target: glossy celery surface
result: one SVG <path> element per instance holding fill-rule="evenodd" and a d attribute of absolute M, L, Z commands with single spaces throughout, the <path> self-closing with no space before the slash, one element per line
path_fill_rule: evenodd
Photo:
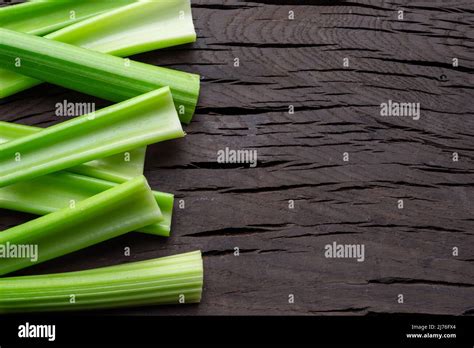
<path fill-rule="evenodd" d="M 132 178 L 143 174 L 145 156 L 146 152 L 146 147 L 141 147 L 104 158 L 91 161 L 72 168 L 68 168 L 69 171 L 110 181 L 121 183 Z M 0 121 L 0 144 L 43 131 L 43 128 L 36 127 Z"/>
<path fill-rule="evenodd" d="M 45 36 L 46 38 L 79 46 L 96 51 L 122 57 L 176 45 L 193 42 L 197 39 L 193 24 L 190 0 L 142 0 L 141 1 L 109 11 L 66 27 Z M 0 69 L 0 97 L 9 96 L 41 83 L 39 80 L 8 70 Z"/>
<path fill-rule="evenodd" d="M 75 272 L 15 277 L 0 278 L 0 313 L 20 312 L 57 311 L 97 309 L 166 304 L 183 304 L 200 302 L 202 293 L 203 281 L 203 264 L 200 250 L 193 252 L 131 263 Z"/>
<path fill-rule="evenodd" d="M 105 12 L 134 2 L 131 0 L 57 0 L 53 1 L 36 1 L 13 5 L 0 8 L 0 27 L 13 30 L 38 35 L 44 35 L 72 24 Z"/>
<path fill-rule="evenodd" d="M 164 68 L 129 60 L 40 37 L 0 28 L 0 64 L 2 68 L 40 80 L 48 82 L 108 100 L 119 102 L 168 85 L 173 95 L 173 99 L 181 121 L 185 123 L 190 122 L 196 106 L 199 92 L 199 75 L 192 74 Z M 9 95 L 8 87 L 3 86 L 0 90 L 0 96 Z"/>
<path fill-rule="evenodd" d="M 0 187 L 54 172 L 96 159 L 105 157 L 148 144 L 185 136 L 173 105 L 171 94 L 167 86 L 159 89 L 97 111 L 94 116 L 87 114 L 50 127 L 39 132 L 0 145 Z"/>
<path fill-rule="evenodd" d="M 76 202 L 82 201 L 108 189 L 115 187 L 120 184 L 112 182 L 68 172 L 66 171 L 60 171 L 0 188 L 0 208 L 8 209 L 41 215 L 52 213 L 70 205 L 71 201 Z M 153 194 L 164 218 L 160 221 L 137 229 L 138 231 L 163 236 L 169 236 L 170 232 L 173 207 L 174 195 L 161 192 L 153 191 Z"/>
<path fill-rule="evenodd" d="M 21 269 L 76 251 L 159 221 L 162 217 L 160 210 L 144 176 L 140 176 L 89 198 L 80 202 L 71 202 L 69 206 L 56 212 L 38 218 L 6 230 L 0 233 L 0 245 L 7 250 L 18 250 L 27 246 L 32 248 L 37 247 L 37 257 L 32 257 L 33 253 L 13 256 L 12 252 L 4 253 L 0 259 L 0 275 L 6 274 Z"/>

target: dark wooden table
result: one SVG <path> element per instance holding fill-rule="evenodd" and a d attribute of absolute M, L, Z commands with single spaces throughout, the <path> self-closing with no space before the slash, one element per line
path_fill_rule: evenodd
<path fill-rule="evenodd" d="M 37 274 L 90 268 L 202 249 L 205 263 L 205 285 L 202 304 L 115 310 L 107 313 L 146 314 L 281 314 L 360 315 L 385 312 L 474 315 L 474 77 L 474 4 L 470 1 L 285 1 L 269 0 L 253 2 L 205 0 L 192 2 L 198 40 L 195 44 L 138 55 L 135 60 L 202 74 L 202 92 L 194 121 L 186 128 L 187 138 L 149 146 L 145 173 L 154 189 L 175 193 L 177 202 L 184 199 L 185 209 L 175 208 L 172 237 L 168 239 L 133 233 L 15 274 Z M 0 119 L 45 127 L 60 121 L 52 111 L 59 100 L 96 102 L 99 108 L 110 103 L 47 84 L 0 101 Z M 217 163 L 217 151 L 225 148 L 258 150 L 258 167 Z M 325 258 L 325 246 L 334 242 L 365 245 L 365 261 Z M 421 119 L 380 116 L 380 104 L 389 101 L 421 103 Z M 31 219 L 30 215 L 1 210 L 1 230 Z M 122 251 L 129 246 L 133 254 L 127 258 Z M 240 67 L 234 67 L 235 58 L 239 59 Z M 294 114 L 289 113 L 289 105 L 294 105 Z"/>

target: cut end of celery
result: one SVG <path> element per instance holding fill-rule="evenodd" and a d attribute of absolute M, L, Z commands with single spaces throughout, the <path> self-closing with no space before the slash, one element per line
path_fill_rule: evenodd
<path fill-rule="evenodd" d="M 184 113 L 185 114 L 180 114 L 180 109 L 181 108 L 177 107 L 178 114 L 181 122 L 185 124 L 189 124 L 191 122 L 196 110 L 199 98 L 200 90 L 200 75 L 194 74 L 190 74 L 192 79 L 191 85 L 192 85 L 194 90 L 190 97 L 191 100 Z"/>

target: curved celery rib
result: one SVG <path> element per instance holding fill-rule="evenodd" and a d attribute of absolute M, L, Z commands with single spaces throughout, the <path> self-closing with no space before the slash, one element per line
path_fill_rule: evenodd
<path fill-rule="evenodd" d="M 32 134 L 0 145 L 0 187 L 68 168 L 94 159 L 101 158 L 137 147 L 184 136 L 182 128 L 174 108 L 169 87 L 165 87 L 97 111 L 95 115 L 87 114 L 61 123 L 45 129 L 38 133 Z"/>
<path fill-rule="evenodd" d="M 169 86 L 181 121 L 185 123 L 190 122 L 196 106 L 199 92 L 199 75 L 187 73 L 154 66 L 121 58 L 44 38 L 0 28 L 0 63 L 2 68 L 34 78 L 115 102 L 123 101 L 164 86 Z M 8 95 L 8 89 L 4 85 L 0 91 L 0 95 Z"/>
<path fill-rule="evenodd" d="M 134 2 L 131 0 L 64 0 L 56 0 L 54 1 L 37 1 L 9 6 L 0 9 L 0 27 L 22 32 L 38 35 L 44 35 L 72 24 L 105 12 Z"/>
<path fill-rule="evenodd" d="M 144 177 L 141 176 L 100 193 L 78 203 L 70 202 L 69 206 L 56 212 L 38 218 L 4 231 L 0 235 L 0 275 L 8 273 L 70 253 L 159 221 L 162 217 L 161 213 L 152 193 Z"/>
<path fill-rule="evenodd" d="M 121 57 L 186 43 L 195 42 L 196 36 L 192 19 L 191 7 L 189 0 L 145 0 L 115 9 L 82 21 L 46 35 L 46 38 Z M 6 97 L 38 85 L 41 81 L 4 69 L 0 69 L 0 97 Z"/>
<path fill-rule="evenodd" d="M 69 171 L 110 181 L 121 183 L 132 178 L 143 174 L 146 147 L 140 147 L 126 152 L 91 161 L 72 168 L 68 168 Z M 0 144 L 42 131 L 42 128 L 0 121 Z"/>
<path fill-rule="evenodd" d="M 17 183 L 0 188 L 0 208 L 8 209 L 41 215 L 49 214 L 69 206 L 71 201 L 79 202 L 91 197 L 99 193 L 117 186 L 119 184 L 90 177 L 67 172 L 68 171 L 60 171 L 30 180 Z M 162 213 L 163 219 L 160 221 L 138 229 L 138 231 L 163 236 L 169 236 L 170 230 L 173 206 L 174 196 L 171 194 L 153 191 L 153 195 Z"/>
<path fill-rule="evenodd" d="M 146 146 L 142 146 L 125 152 L 94 160 L 88 162 L 68 169 L 69 171 L 118 183 L 121 183 L 132 178 L 143 174 L 146 151 Z"/>
<path fill-rule="evenodd" d="M 158 49 L 196 41 L 196 35 L 192 19 L 190 0 L 164 0 L 154 1 L 146 0 L 136 2 L 93 17 L 57 31 L 44 37 L 101 52 L 123 57 Z"/>
<path fill-rule="evenodd" d="M 80 201 L 132 178 L 143 174 L 144 156 L 146 147 L 142 147 L 129 151 L 130 162 L 123 161 L 126 153 L 111 156 L 67 169 L 70 173 L 62 172 L 54 173 L 0 188 L 0 208 L 15 210 L 34 214 L 43 215 L 56 211 L 68 205 L 70 200 Z M 163 220 L 140 229 L 137 231 L 163 236 L 170 236 L 174 198 L 173 194 L 152 191 L 163 215 Z M 0 144 L 32 134 L 40 132 L 42 128 L 0 121 Z M 75 175 L 71 173 L 83 173 L 89 176 Z"/>
<path fill-rule="evenodd" d="M 114 308 L 131 306 L 188 303 L 195 303 L 200 302 L 203 283 L 203 264 L 200 250 L 172 256 L 83 271 L 53 274 L 0 278 L 0 313 L 46 311 L 58 311 L 92 309 Z"/>

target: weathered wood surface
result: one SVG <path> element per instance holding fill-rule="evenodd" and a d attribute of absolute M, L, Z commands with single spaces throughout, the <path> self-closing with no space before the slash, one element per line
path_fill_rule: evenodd
<path fill-rule="evenodd" d="M 474 315 L 474 119 L 473 92 L 474 4 L 470 1 L 265 1 L 253 2 L 201 0 L 192 3 L 199 40 L 195 44 L 139 55 L 136 60 L 202 74 L 202 91 L 195 119 L 186 129 L 187 138 L 149 147 L 145 173 L 154 189 L 172 192 L 185 201 L 185 209 L 175 209 L 172 237 L 167 239 L 134 233 L 18 273 L 33 274 L 83 269 L 201 249 L 205 257 L 205 289 L 201 305 L 144 308 L 112 311 L 130 314 L 363 314 L 384 312 Z M 97 102 L 100 107 L 108 103 L 50 85 L 29 90 L 0 102 L 0 119 L 45 127 L 59 121 L 53 116 L 54 104 L 62 99 Z M 365 244 L 366 261 L 324 258 L 324 246 L 333 242 Z M 389 100 L 421 103 L 421 119 L 380 117 L 380 104 Z M 258 166 L 217 164 L 216 152 L 227 147 L 234 149 L 258 149 Z M 32 218 L 27 215 L 1 210 L 0 228 L 4 229 Z M 123 256 L 123 247 L 131 247 L 132 257 Z M 295 304 L 288 304 L 288 294 L 295 294 Z M 452 58 L 459 58 L 459 67 L 452 67 Z M 295 105 L 295 114 L 288 114 L 288 105 Z M 295 209 L 288 209 L 288 200 L 295 200 Z M 343 67 L 343 58 L 349 57 L 350 67 Z M 404 209 L 398 209 L 397 200 L 404 199 Z M 404 294 L 404 304 L 397 303 L 398 294 Z M 404 10 L 404 20 L 398 20 L 398 10 Z M 459 162 L 452 161 L 453 152 L 459 153 Z M 288 11 L 294 11 L 295 20 L 288 20 Z M 452 256 L 453 247 L 459 247 L 459 256 Z M 349 153 L 349 162 L 343 162 L 343 152 Z M 234 58 L 240 58 L 240 67 L 234 67 Z M 234 256 L 234 247 L 240 248 L 240 256 Z"/>

